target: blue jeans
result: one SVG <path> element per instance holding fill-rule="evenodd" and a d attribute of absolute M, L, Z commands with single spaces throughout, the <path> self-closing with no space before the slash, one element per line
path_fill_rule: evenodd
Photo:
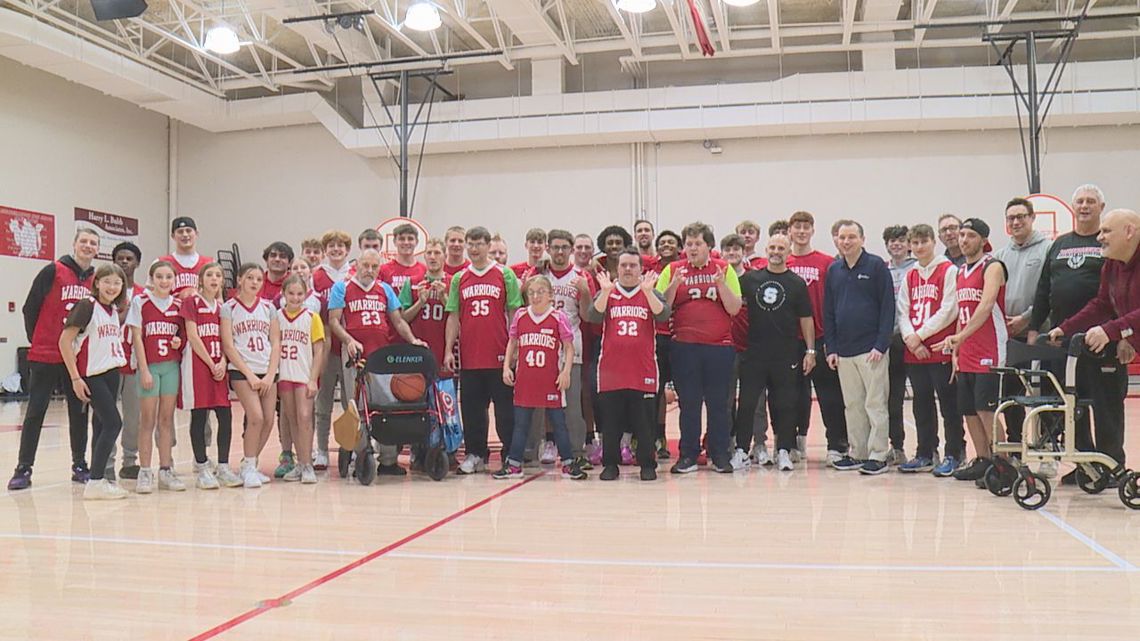
<path fill-rule="evenodd" d="M 514 426 L 523 426 L 513 431 L 508 452 L 508 463 L 521 467 L 523 462 L 529 430 L 525 428 L 530 425 L 535 411 L 540 408 L 521 407 L 515 406 L 514 411 Z M 566 413 L 564 408 L 544 408 L 546 417 L 553 428 L 554 440 L 556 444 L 560 458 L 564 464 L 568 464 L 573 458 L 572 448 L 567 425 Z"/>
<path fill-rule="evenodd" d="M 702 403 L 707 410 L 708 438 L 707 446 L 710 458 L 720 463 L 729 457 L 730 443 L 729 391 L 735 359 L 735 349 L 730 345 L 714 345 L 687 343 L 672 341 L 670 357 L 674 384 L 679 402 L 681 435 L 680 444 L 680 454 L 682 458 L 696 459 L 700 451 Z"/>

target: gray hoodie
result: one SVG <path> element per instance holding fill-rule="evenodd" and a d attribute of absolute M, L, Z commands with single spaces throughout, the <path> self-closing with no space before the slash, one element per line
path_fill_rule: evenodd
<path fill-rule="evenodd" d="M 1008 280 L 1006 284 L 1005 314 L 1008 319 L 1031 311 L 1037 287 L 1051 242 L 1035 229 L 1023 245 L 1012 243 L 993 253 L 994 257 L 1002 261 L 1007 268 Z"/>

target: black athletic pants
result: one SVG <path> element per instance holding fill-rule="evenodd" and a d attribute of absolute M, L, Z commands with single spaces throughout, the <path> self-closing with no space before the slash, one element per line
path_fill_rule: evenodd
<path fill-rule="evenodd" d="M 814 383 L 824 424 L 828 449 L 844 453 L 848 448 L 847 429 L 844 403 L 837 370 L 828 367 L 822 339 L 817 339 L 815 344 L 817 365 L 808 376 L 799 376 L 799 394 L 796 418 L 797 435 L 807 436 L 810 420 L 812 400 L 811 388 Z"/>
<path fill-rule="evenodd" d="M 1112 457 L 1121 465 L 1125 465 L 1124 434 L 1125 423 L 1124 402 L 1128 388 L 1128 376 L 1127 367 L 1114 358 L 1101 360 L 1083 357 L 1078 360 L 1076 374 L 1077 397 L 1092 399 L 1092 412 L 1095 416 L 1095 446 L 1088 411 L 1082 413 L 1076 425 L 1075 443 L 1078 450 L 1087 451 L 1099 451 Z"/>
<path fill-rule="evenodd" d="M 461 385 L 460 392 L 460 408 L 463 424 L 466 453 L 480 456 L 486 461 L 489 456 L 488 438 L 489 424 L 489 407 L 493 402 L 494 406 L 496 432 L 505 451 L 512 441 L 514 422 L 513 389 L 502 382 L 502 369 L 461 369 L 459 376 Z M 527 429 L 526 425 L 519 429 Z"/>
<path fill-rule="evenodd" d="M 90 471 L 91 481 L 103 480 L 109 458 L 113 451 L 122 428 L 122 420 L 117 405 L 120 383 L 120 372 L 116 369 L 83 379 L 90 391 L 90 404 L 93 414 L 92 457 Z"/>
<path fill-rule="evenodd" d="M 897 334 L 893 336 L 889 352 L 889 394 L 888 398 L 889 434 L 891 448 L 900 450 L 904 449 L 905 437 L 903 405 L 906 387 L 907 369 L 904 360 L 905 347 L 901 335 Z"/>
<path fill-rule="evenodd" d="M 214 411 L 218 423 L 217 438 L 218 464 L 227 464 L 232 438 L 232 411 L 230 406 L 221 407 L 196 409 L 191 410 L 190 435 L 195 461 L 200 464 L 206 463 L 208 459 L 206 450 L 207 446 L 205 433 L 209 412 Z"/>
<path fill-rule="evenodd" d="M 662 404 L 666 403 L 665 391 L 667 383 L 672 381 L 672 372 L 670 356 L 670 335 L 657 334 L 655 347 L 659 373 L 658 380 L 657 403 Z M 659 405 L 652 407 L 651 424 L 655 425 L 656 438 L 661 439 L 663 444 L 666 442 L 665 422 L 659 422 Z"/>
<path fill-rule="evenodd" d="M 736 430 L 736 447 L 747 452 L 751 449 L 754 416 L 761 391 L 766 389 L 772 425 L 776 440 L 776 448 L 790 451 L 796 447 L 796 404 L 801 399 L 797 381 L 809 379 L 801 375 L 802 361 L 776 361 L 759 358 L 750 350 L 741 354 L 739 367 L 740 383 L 739 405 L 736 416 L 740 423 Z"/>
<path fill-rule="evenodd" d="M 33 467 L 44 419 L 54 390 L 61 382 L 67 400 L 70 442 L 73 465 L 84 463 L 86 459 L 88 415 L 86 405 L 76 397 L 65 365 L 36 362 L 29 362 L 29 378 L 26 389 L 30 395 L 22 427 L 18 459 L 18 465 Z"/>
<path fill-rule="evenodd" d="M 938 409 L 942 417 L 945 442 L 945 454 L 962 462 L 965 450 L 963 419 L 958 409 L 956 384 L 950 381 L 952 367 L 951 363 L 931 363 L 927 364 L 910 364 L 906 366 L 913 392 L 912 406 L 918 439 L 917 456 L 932 459 L 939 446 L 938 427 L 938 416 L 936 412 L 935 397 L 937 396 Z"/>
<path fill-rule="evenodd" d="M 631 432 L 637 440 L 636 458 L 641 467 L 656 467 L 654 426 L 650 418 L 656 416 L 657 399 L 655 394 L 634 390 L 615 390 L 598 393 L 598 399 L 603 418 L 602 427 L 603 466 L 618 466 L 621 462 L 621 441 L 623 433 Z"/>

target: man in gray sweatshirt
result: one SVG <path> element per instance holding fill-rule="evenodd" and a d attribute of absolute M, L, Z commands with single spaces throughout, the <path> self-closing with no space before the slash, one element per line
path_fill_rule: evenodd
<path fill-rule="evenodd" d="M 1041 327 L 1029 327 L 1034 299 L 1038 284 L 1051 242 L 1047 237 L 1034 229 L 1035 216 L 1032 203 L 1024 198 L 1013 198 L 1007 204 L 1005 210 L 1005 220 L 1011 243 L 992 254 L 1007 267 L 1008 278 L 1005 289 L 1005 311 L 1009 338 L 1024 342 L 1029 330 L 1039 331 Z M 1025 411 L 1021 408 L 1012 408 L 1005 413 L 1008 439 L 1020 443 Z M 1004 377 L 1002 395 L 1025 393 L 1016 378 Z"/>

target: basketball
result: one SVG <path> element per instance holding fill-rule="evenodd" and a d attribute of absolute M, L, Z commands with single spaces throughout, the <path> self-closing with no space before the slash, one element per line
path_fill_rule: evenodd
<path fill-rule="evenodd" d="M 397 374 L 392 376 L 390 384 L 390 388 L 393 396 L 399 401 L 404 402 L 415 402 L 423 399 L 426 389 L 426 382 L 423 376 L 419 374 Z"/>

